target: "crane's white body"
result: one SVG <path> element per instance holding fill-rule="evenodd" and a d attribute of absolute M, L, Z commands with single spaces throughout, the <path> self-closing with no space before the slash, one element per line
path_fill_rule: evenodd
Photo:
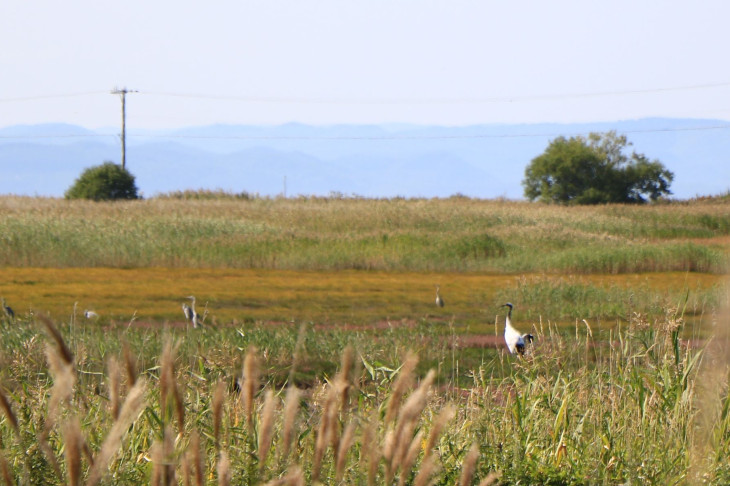
<path fill-rule="evenodd" d="M 509 312 L 505 319 L 505 324 L 504 339 L 510 353 L 513 354 L 519 353 L 520 355 L 524 354 L 526 342 L 532 342 L 533 338 L 532 334 L 523 334 L 513 327 L 511 321 L 511 314 L 513 306 L 510 302 L 503 306 L 509 307 Z"/>
<path fill-rule="evenodd" d="M 441 296 L 440 295 L 440 286 L 438 285 L 436 285 L 436 295 L 435 302 L 438 307 L 444 307 L 444 302 Z"/>
<path fill-rule="evenodd" d="M 97 318 L 99 317 L 97 313 L 91 310 L 88 310 L 88 309 L 84 311 L 84 317 L 87 319 Z"/>

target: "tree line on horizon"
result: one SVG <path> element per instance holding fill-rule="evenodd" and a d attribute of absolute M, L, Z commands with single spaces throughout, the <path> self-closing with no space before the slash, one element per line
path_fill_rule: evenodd
<path fill-rule="evenodd" d="M 532 160 L 525 170 L 525 177 L 522 182 L 525 197 L 531 201 L 571 205 L 619 203 L 640 204 L 657 201 L 664 196 L 672 194 L 669 188 L 675 175 L 658 160 L 651 160 L 643 154 L 627 151 L 631 145 L 626 136 L 612 131 L 603 134 L 592 132 L 587 136 L 559 137 L 551 141 L 543 153 Z M 65 194 L 65 199 L 88 199 L 98 201 L 140 199 L 134 176 L 124 167 L 106 160 L 102 165 L 86 168 Z"/>

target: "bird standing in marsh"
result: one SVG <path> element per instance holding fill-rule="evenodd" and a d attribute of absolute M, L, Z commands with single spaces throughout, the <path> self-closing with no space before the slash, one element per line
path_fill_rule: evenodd
<path fill-rule="evenodd" d="M 182 309 L 185 315 L 187 321 L 188 321 L 192 324 L 193 328 L 198 328 L 198 315 L 195 309 L 195 305 L 196 299 L 192 295 L 186 298 L 191 300 L 191 305 L 189 306 L 185 303 L 182 304 Z"/>
<path fill-rule="evenodd" d="M 511 320 L 511 316 L 513 308 L 513 304 L 507 303 L 500 307 L 508 307 L 509 311 L 505 319 L 505 324 L 504 339 L 510 353 L 522 355 L 525 353 L 526 343 L 532 343 L 534 338 L 533 335 L 528 333 L 522 334 L 512 326 Z"/>
<path fill-rule="evenodd" d="M 6 302 L 4 298 L 2 298 L 2 307 L 4 312 L 8 318 L 12 321 L 14 321 L 15 316 L 14 312 L 12 308 L 6 304 Z"/>
<path fill-rule="evenodd" d="M 444 307 L 444 301 L 440 294 L 440 285 L 436 284 L 438 285 L 435 285 L 436 289 L 436 295 L 435 302 L 438 307 Z"/>

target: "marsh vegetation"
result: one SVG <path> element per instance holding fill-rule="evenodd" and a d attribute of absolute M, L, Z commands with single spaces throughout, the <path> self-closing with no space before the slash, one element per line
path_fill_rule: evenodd
<path fill-rule="evenodd" d="M 647 206 L 559 207 L 503 201 L 446 200 L 266 199 L 220 195 L 213 197 L 165 197 L 116 204 L 0 197 L 0 260 L 4 269 L 0 292 L 15 309 L 15 318 L 0 318 L 0 482 L 7 484 L 396 484 L 724 484 L 730 481 L 730 399 L 728 395 L 728 290 L 724 276 L 730 244 L 730 207 L 723 199 Z M 508 357 L 499 341 L 504 319 L 497 306 L 512 301 L 516 326 L 537 336 L 527 358 Z M 206 311 L 203 329 L 185 328 L 180 304 L 188 294 L 197 295 L 200 313 Z M 447 304 L 442 309 L 434 304 L 436 282 Z M 86 306 L 99 312 L 99 319 L 84 319 Z"/>

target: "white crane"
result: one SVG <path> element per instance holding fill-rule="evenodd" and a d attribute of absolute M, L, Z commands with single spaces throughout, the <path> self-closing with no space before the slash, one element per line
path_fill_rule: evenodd
<path fill-rule="evenodd" d="M 99 317 L 98 313 L 97 313 L 92 310 L 90 310 L 86 309 L 84 312 L 84 317 L 87 319 L 95 319 Z"/>
<path fill-rule="evenodd" d="M 507 303 L 500 307 L 509 307 L 508 315 L 506 316 L 505 323 L 504 339 L 510 353 L 513 354 L 518 353 L 519 355 L 523 355 L 525 351 L 526 342 L 532 342 L 534 338 L 531 334 L 522 334 L 512 326 L 511 319 L 511 315 L 513 308 L 513 304 Z"/>
<path fill-rule="evenodd" d="M 193 328 L 198 328 L 198 315 L 195 309 L 195 304 L 196 300 L 194 296 L 189 296 L 186 298 L 191 300 L 191 305 L 189 306 L 185 303 L 182 304 L 182 308 L 185 315 L 186 319 L 192 323 Z"/>
<path fill-rule="evenodd" d="M 444 307 L 444 302 L 441 296 L 440 295 L 440 287 L 437 283 L 437 285 L 435 285 L 436 289 L 436 295 L 435 302 L 438 307 Z"/>

